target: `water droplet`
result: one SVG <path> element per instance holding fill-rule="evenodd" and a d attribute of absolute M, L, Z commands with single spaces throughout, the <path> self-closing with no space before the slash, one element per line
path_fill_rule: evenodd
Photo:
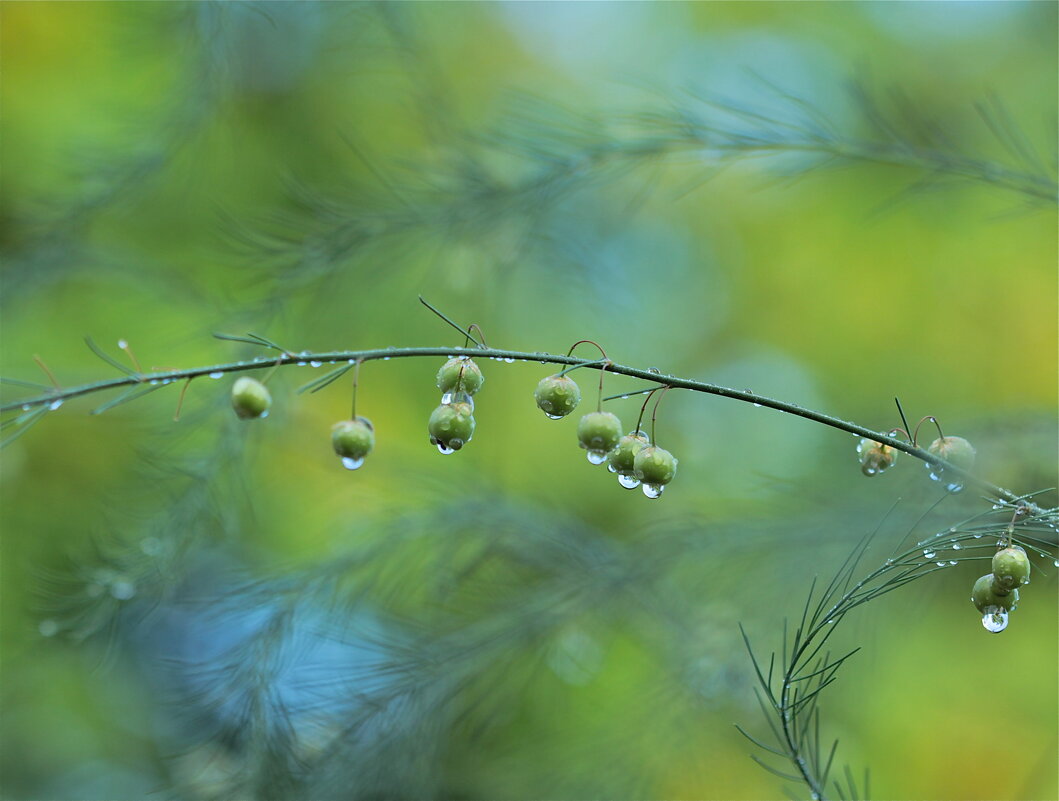
<path fill-rule="evenodd" d="M 60 408 L 63 404 L 63 400 L 59 399 L 61 400 L 56 400 L 49 404 L 49 409 L 54 411 Z"/>
<path fill-rule="evenodd" d="M 382 360 L 384 361 L 388 361 L 393 357 L 388 356 L 384 356 Z M 354 364 L 354 360 L 350 360 L 351 365 L 353 362 Z"/>
<path fill-rule="evenodd" d="M 298 361 L 297 363 L 296 361 L 296 366 L 306 366 L 308 362 L 304 361 Z"/>
<path fill-rule="evenodd" d="M 357 459 L 349 457 L 343 457 L 341 460 L 343 467 L 348 470 L 355 470 L 360 468 L 363 464 L 365 460 L 363 457 Z"/>
<path fill-rule="evenodd" d="M 983 535 L 982 533 L 977 533 L 973 535 L 975 539 L 981 539 Z"/>
<path fill-rule="evenodd" d="M 221 379 L 225 374 L 221 371 L 215 371 L 208 374 L 208 377 L 212 379 Z"/>
<path fill-rule="evenodd" d="M 642 488 L 643 493 L 647 498 L 656 499 L 660 497 L 664 490 L 664 486 L 662 485 L 643 483 Z"/>
<path fill-rule="evenodd" d="M 317 360 L 309 361 L 309 365 L 314 368 L 318 368 L 322 366 L 322 362 Z"/>
<path fill-rule="evenodd" d="M 173 379 L 169 378 L 167 378 L 162 380 L 162 385 L 167 385 L 171 383 L 172 383 Z"/>
<path fill-rule="evenodd" d="M 958 543 L 953 543 L 952 546 L 951 546 L 953 550 L 959 550 L 963 547 Z"/>
<path fill-rule="evenodd" d="M 936 556 L 936 552 L 928 548 L 923 550 L 923 554 L 926 559 L 931 560 Z"/>
<path fill-rule="evenodd" d="M 991 508 L 994 510 L 998 510 L 1004 507 L 1002 505 L 998 503 L 994 503 Z"/>
<path fill-rule="evenodd" d="M 603 451 L 593 450 L 588 450 L 586 453 L 586 457 L 591 464 L 596 465 L 602 464 L 607 458 L 607 453 Z"/>
<path fill-rule="evenodd" d="M 128 347 L 128 342 L 124 339 L 119 339 L 117 343 L 118 348 L 125 351 Z"/>
<path fill-rule="evenodd" d="M 874 475 L 878 472 L 876 468 L 868 466 L 864 468 L 864 473 L 869 476 Z"/>
<path fill-rule="evenodd" d="M 627 489 L 634 489 L 642 483 L 633 475 L 618 474 L 618 483 L 623 487 Z"/>
<path fill-rule="evenodd" d="M 954 566 L 957 564 L 957 560 L 949 560 L 948 565 L 950 566 Z"/>
<path fill-rule="evenodd" d="M 945 567 L 948 563 L 944 561 L 939 561 L 935 564 L 939 567 Z"/>
<path fill-rule="evenodd" d="M 1053 560 L 1053 566 L 1058 567 L 1059 567 L 1059 559 L 1055 559 L 1057 560 Z"/>
<path fill-rule="evenodd" d="M 156 379 L 149 380 L 149 384 L 153 386 L 157 386 L 160 382 Z"/>
<path fill-rule="evenodd" d="M 32 408 L 30 404 L 23 404 L 21 407 L 22 411 L 28 411 Z"/>
<path fill-rule="evenodd" d="M 504 358 L 503 361 L 510 364 L 515 362 L 515 360 L 516 359 L 508 357 L 510 358 Z"/>
<path fill-rule="evenodd" d="M 259 419 L 264 419 L 268 417 L 270 413 L 268 410 L 265 411 L 260 414 Z"/>
<path fill-rule="evenodd" d="M 298 354 L 298 356 L 302 357 L 306 357 L 309 356 L 309 352 L 310 351 L 304 350 Z"/>
<path fill-rule="evenodd" d="M 617 470 L 613 465 L 608 462 L 607 467 L 608 472 L 615 473 L 617 472 Z"/>
<path fill-rule="evenodd" d="M 444 455 L 449 455 L 455 453 L 455 449 L 447 447 L 441 443 L 437 443 L 437 448 L 439 452 Z"/>
<path fill-rule="evenodd" d="M 630 397 L 628 394 L 624 394 L 620 396 L 620 399 L 624 400 L 629 398 Z"/>
<path fill-rule="evenodd" d="M 546 416 L 550 419 L 555 420 L 559 420 L 563 418 L 563 415 L 554 415 L 550 413 L 545 412 Z"/>
<path fill-rule="evenodd" d="M 999 607 L 991 606 L 986 606 L 982 619 L 982 623 L 985 629 L 992 633 L 998 633 L 1002 631 L 1007 627 L 1009 617 L 1007 611 Z"/>
<path fill-rule="evenodd" d="M 44 619 L 38 625 L 38 630 L 41 635 L 45 637 L 51 637 L 58 633 L 59 629 L 59 625 L 55 620 L 49 619 Z"/>
<path fill-rule="evenodd" d="M 440 401 L 442 405 L 448 405 L 452 403 L 454 397 L 454 393 L 450 391 L 442 394 Z"/>
<path fill-rule="evenodd" d="M 117 600 L 128 600 L 134 597 L 136 593 L 135 585 L 131 581 L 124 579 L 120 579 L 113 582 L 110 588 L 110 595 Z"/>

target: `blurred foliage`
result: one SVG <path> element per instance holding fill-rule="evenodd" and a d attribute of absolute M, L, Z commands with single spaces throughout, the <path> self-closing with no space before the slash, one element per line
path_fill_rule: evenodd
<path fill-rule="evenodd" d="M 976 443 L 982 476 L 1023 493 L 1057 486 L 1056 5 L 1047 3 L 180 3 L 32 3 L 0 5 L 2 134 L 0 374 L 44 384 L 34 353 L 68 386 L 112 374 L 82 343 L 127 340 L 144 367 L 208 364 L 257 354 L 210 332 L 257 330 L 294 350 L 461 344 L 414 300 L 421 293 L 500 347 L 559 352 L 584 336 L 601 341 L 615 360 L 772 395 L 884 430 L 899 424 L 892 398 Z M 879 529 L 864 565 L 989 507 L 969 493 L 945 498 L 910 458 L 871 482 L 858 472 L 853 440 L 805 421 L 717 398 L 669 393 L 658 423 L 659 439 L 681 459 L 680 475 L 659 502 L 622 490 L 576 448 L 573 423 L 547 421 L 531 403 L 543 367 L 486 363 L 473 444 L 443 460 L 426 440 L 437 364 L 399 360 L 364 366 L 357 409 L 376 424 L 377 450 L 356 474 L 341 470 L 329 447 L 328 426 L 348 413 L 348 381 L 311 396 L 293 394 L 312 367 L 281 369 L 270 382 L 276 404 L 267 422 L 238 422 L 227 407 L 228 381 L 194 381 L 175 425 L 176 386 L 90 418 L 91 400 L 70 401 L 2 452 L 2 793 L 9 798 L 781 798 L 781 782 L 755 765 L 731 723 L 762 731 L 739 622 L 763 652 L 779 648 L 784 618 L 798 617 L 814 576 L 830 578 L 866 532 Z M 854 612 L 833 648 L 863 647 L 822 697 L 822 728 L 857 775 L 868 765 L 879 798 L 1056 798 L 1056 569 L 1044 560 L 1005 633 L 988 637 L 967 599 L 977 568 L 961 563 Z M 639 406 L 633 399 L 611 404 L 630 426 Z M 607 392 L 639 388 L 612 377 Z M 26 390 L 3 384 L 5 402 Z"/>

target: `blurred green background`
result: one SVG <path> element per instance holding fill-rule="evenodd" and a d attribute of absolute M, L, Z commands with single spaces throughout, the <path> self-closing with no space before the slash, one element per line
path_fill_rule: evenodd
<path fill-rule="evenodd" d="M 5 3 L 2 7 L 2 375 L 41 382 L 36 353 L 66 386 L 112 375 L 82 344 L 88 334 L 112 353 L 126 339 L 145 369 L 214 364 L 259 354 L 210 333 L 259 331 L 294 351 L 462 343 L 415 300 L 420 293 L 499 347 L 560 353 L 581 337 L 601 341 L 615 361 L 758 391 L 882 430 L 899 425 L 892 398 L 976 443 L 981 475 L 1021 493 L 1056 487 L 1056 5 L 1052 3 Z M 273 798 L 784 798 L 783 782 L 754 764 L 732 723 L 765 734 L 738 622 L 763 652 L 779 646 L 784 617 L 797 616 L 814 575 L 829 578 L 863 533 L 879 528 L 877 565 L 903 537 L 926 537 L 988 507 L 972 491 L 947 499 L 910 458 L 872 481 L 860 476 L 850 436 L 795 418 L 719 398 L 670 392 L 661 407 L 657 438 L 680 458 L 680 475 L 658 502 L 623 490 L 576 447 L 574 421 L 547 421 L 531 401 L 543 365 L 485 362 L 473 444 L 444 459 L 426 441 L 438 361 L 411 359 L 365 365 L 357 408 L 376 425 L 377 450 L 356 474 L 342 470 L 330 450 L 328 426 L 348 413 L 349 382 L 297 396 L 312 367 L 286 367 L 269 380 L 276 403 L 267 422 L 237 422 L 228 407 L 229 380 L 192 382 L 176 424 L 177 386 L 91 417 L 102 397 L 69 401 L 2 452 L 2 792 L 6 799 Z M 841 738 L 837 762 L 871 770 L 875 798 L 1038 799 L 1057 797 L 1057 570 L 1046 560 L 1003 635 L 986 635 L 966 597 L 979 567 L 960 563 L 853 613 L 832 646 L 862 647 L 822 699 L 824 736 Z M 638 402 L 608 404 L 631 428 Z M 586 407 L 595 399 L 594 376 L 582 376 Z M 612 376 L 607 392 L 638 387 Z M 806 130 L 829 144 L 806 150 Z M 5 384 L 5 402 L 26 392 Z"/>

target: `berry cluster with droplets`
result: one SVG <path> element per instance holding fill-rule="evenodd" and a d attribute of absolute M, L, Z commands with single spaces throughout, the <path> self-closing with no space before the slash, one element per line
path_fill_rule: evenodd
<path fill-rule="evenodd" d="M 582 416 L 578 423 L 577 434 L 580 447 L 586 451 L 587 460 L 594 465 L 606 463 L 609 472 L 617 474 L 619 484 L 626 489 L 634 489 L 639 486 L 648 498 L 657 499 L 676 475 L 677 461 L 670 452 L 653 444 L 651 438 L 638 426 L 624 436 L 622 423 L 615 414 L 598 410 Z M 580 389 L 570 377 L 561 373 L 542 378 L 534 392 L 536 404 L 550 419 L 559 420 L 574 411 L 581 399 Z M 602 377 L 606 370 L 605 358 L 600 381 L 600 393 L 602 389 Z"/>
<path fill-rule="evenodd" d="M 994 554 L 992 561 L 992 572 L 977 579 L 972 590 L 971 601 L 982 616 L 982 624 L 987 631 L 998 634 L 1007 627 L 1010 613 L 1016 609 L 1019 599 L 1019 587 L 1028 584 L 1030 580 L 1030 562 L 1024 548 L 1010 544 L 1010 540 Z"/>
<path fill-rule="evenodd" d="M 897 428 L 890 431 L 890 437 L 902 433 L 912 445 L 916 445 L 919 427 L 928 420 L 938 428 L 939 437 L 932 442 L 926 449 L 929 454 L 965 471 L 970 471 L 974 464 L 976 456 L 976 451 L 969 441 L 961 437 L 944 435 L 936 418 L 930 416 L 922 418 L 913 433 L 909 434 L 907 428 Z M 883 473 L 895 464 L 898 454 L 898 449 L 870 438 L 861 438 L 856 449 L 863 474 L 870 477 Z M 956 478 L 947 477 L 943 466 L 926 462 L 925 466 L 932 481 L 944 482 L 947 490 L 952 493 L 961 492 L 964 484 Z M 897 407 L 903 416 L 899 402 Z"/>
<path fill-rule="evenodd" d="M 440 405 L 434 409 L 429 419 L 428 428 L 431 443 L 437 447 L 440 454 L 449 455 L 461 449 L 472 439 L 476 424 L 473 416 L 474 406 L 473 396 L 481 387 L 484 382 L 484 377 L 480 369 L 471 358 L 462 356 L 449 359 L 438 371 L 436 383 L 442 393 Z"/>

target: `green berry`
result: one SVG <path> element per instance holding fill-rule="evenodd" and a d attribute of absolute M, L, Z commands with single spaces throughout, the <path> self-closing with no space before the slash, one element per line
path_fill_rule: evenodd
<path fill-rule="evenodd" d="M 233 408 L 240 419 L 267 418 L 271 404 L 271 396 L 267 388 L 260 381 L 244 376 L 237 379 L 233 385 L 231 399 Z"/>
<path fill-rule="evenodd" d="M 927 450 L 932 455 L 946 461 L 963 470 L 970 470 L 975 462 L 976 450 L 967 440 L 961 437 L 940 437 L 931 443 Z"/>
<path fill-rule="evenodd" d="M 1018 600 L 1018 592 L 1016 588 L 1009 592 L 998 586 L 995 581 L 994 576 L 991 572 L 981 577 L 976 581 L 972 590 L 971 600 L 979 612 L 986 613 L 988 609 L 995 608 L 1010 612 L 1016 608 Z"/>
<path fill-rule="evenodd" d="M 570 377 L 563 375 L 553 375 L 541 379 L 536 388 L 534 393 L 537 405 L 549 417 L 553 419 L 559 419 L 571 413 L 577 406 L 581 399 L 581 393 L 577 384 Z"/>
<path fill-rule="evenodd" d="M 898 453 L 896 449 L 868 438 L 862 438 L 857 447 L 862 471 L 867 477 L 880 474 L 893 465 L 896 460 Z"/>
<path fill-rule="evenodd" d="M 438 371 L 436 383 L 439 389 L 445 394 L 459 390 L 471 395 L 475 394 L 481 387 L 484 382 L 484 377 L 480 369 L 470 357 L 456 357 L 446 362 Z"/>
<path fill-rule="evenodd" d="M 678 461 L 668 450 L 650 445 L 639 450 L 634 459 L 634 473 L 645 485 L 664 486 L 671 482 L 676 474 Z"/>
<path fill-rule="evenodd" d="M 441 404 L 431 414 L 428 425 L 431 443 L 437 446 L 440 452 L 444 454 L 450 454 L 462 448 L 472 438 L 475 428 L 475 423 L 472 407 L 466 403 Z"/>
<path fill-rule="evenodd" d="M 1030 568 L 1030 562 L 1026 553 L 1021 547 L 1013 546 L 997 551 L 994 555 L 992 561 L 992 567 L 995 584 L 1004 590 L 1013 590 L 1019 586 L 1029 582 Z"/>
<path fill-rule="evenodd" d="M 600 464 L 606 460 L 606 456 L 618 443 L 621 437 L 622 426 L 618 416 L 608 412 L 591 412 L 582 417 L 578 425 L 578 439 L 581 447 L 588 451 L 588 460 L 594 464 Z"/>
<path fill-rule="evenodd" d="M 342 458 L 343 464 L 347 469 L 357 469 L 362 465 L 365 458 L 373 449 L 375 438 L 373 427 L 370 421 L 362 416 L 352 420 L 344 420 L 334 424 L 332 428 L 332 443 L 335 453 Z"/>
<path fill-rule="evenodd" d="M 615 449 L 610 453 L 608 466 L 609 470 L 623 476 L 634 476 L 634 460 L 637 454 L 650 443 L 647 435 L 639 431 L 634 431 L 621 437 Z"/>

